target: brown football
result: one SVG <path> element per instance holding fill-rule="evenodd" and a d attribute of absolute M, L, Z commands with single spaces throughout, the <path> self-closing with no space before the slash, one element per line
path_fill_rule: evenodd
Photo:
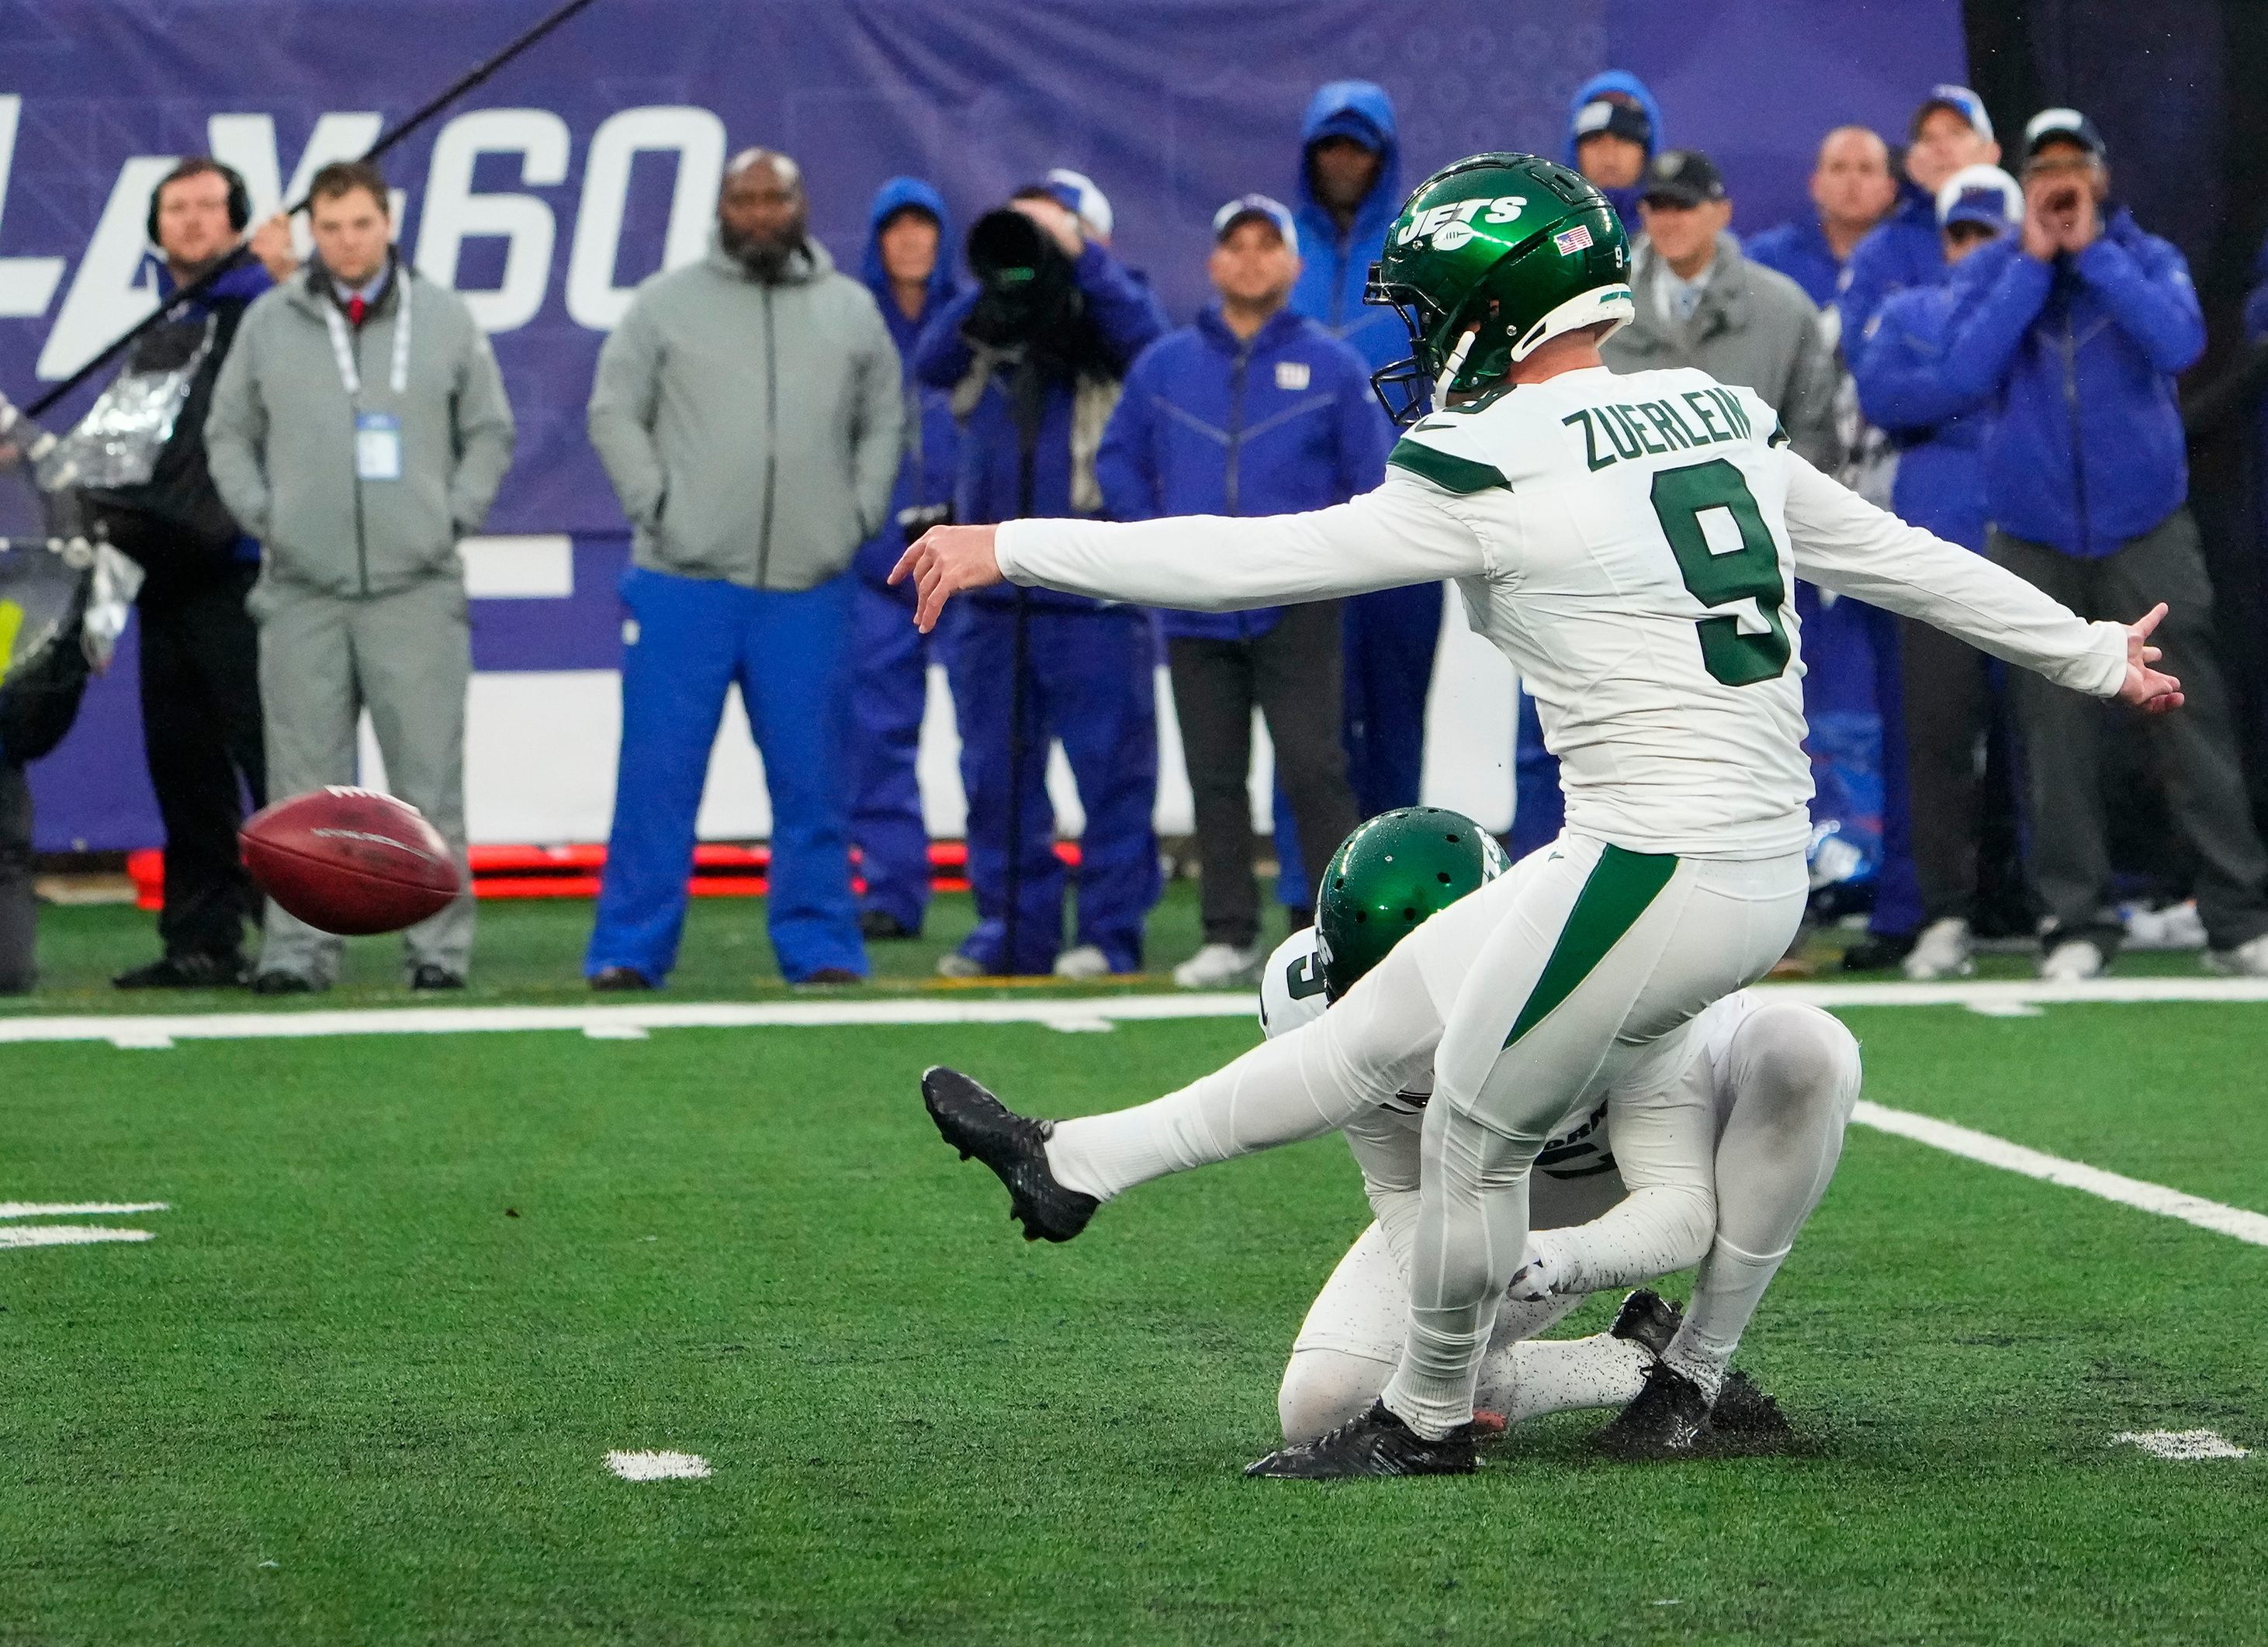
<path fill-rule="evenodd" d="M 438 912 L 462 891 L 462 878 L 441 836 L 416 808 L 388 795 L 357 788 L 332 786 L 276 802 L 248 819 L 239 834 L 243 861 L 255 879 L 284 909 L 322 931 L 350 936 L 385 933 L 406 928 Z"/>

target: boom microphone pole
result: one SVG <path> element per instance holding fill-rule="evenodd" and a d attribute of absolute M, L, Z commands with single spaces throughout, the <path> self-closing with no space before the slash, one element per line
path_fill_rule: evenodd
<path fill-rule="evenodd" d="M 373 163 L 461 95 L 480 85 L 568 20 L 593 4 L 594 0 L 570 0 L 497 53 L 474 68 L 397 125 L 382 133 L 359 159 Z M 139 337 L 166 321 L 210 290 L 224 276 L 247 261 L 250 235 L 232 252 L 107 347 L 70 376 L 24 408 L 26 416 L 36 418 L 94 375 Z M 286 209 L 287 217 L 306 209 L 309 198 L 304 197 Z"/>

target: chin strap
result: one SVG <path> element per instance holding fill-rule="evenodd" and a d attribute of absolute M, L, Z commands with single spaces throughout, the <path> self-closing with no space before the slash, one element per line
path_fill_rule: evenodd
<path fill-rule="evenodd" d="M 1446 408 L 1452 382 L 1461 371 L 1481 327 L 1481 323 L 1476 320 L 1462 335 L 1433 386 L 1432 399 L 1436 409 Z"/>

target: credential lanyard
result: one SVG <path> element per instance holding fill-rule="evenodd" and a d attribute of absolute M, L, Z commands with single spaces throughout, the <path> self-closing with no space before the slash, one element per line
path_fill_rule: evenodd
<path fill-rule="evenodd" d="M 397 399 L 406 393 L 411 324 L 411 295 L 413 284 L 406 270 L 397 268 L 394 276 L 399 292 L 388 385 Z M 335 300 L 324 304 L 324 314 L 340 378 L 350 400 L 358 403 L 362 385 L 347 324 Z"/>

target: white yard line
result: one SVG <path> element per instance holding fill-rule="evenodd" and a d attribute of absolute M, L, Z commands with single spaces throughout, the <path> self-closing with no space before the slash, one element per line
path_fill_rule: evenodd
<path fill-rule="evenodd" d="M 1258 996 L 1248 993 L 1192 992 L 1098 997 L 975 1000 L 958 997 L 763 1003 L 667 1003 L 574 1007 L 420 1007 L 158 1016 L 0 1017 L 0 1045 L 13 1042 L 101 1041 L 129 1048 L 162 1048 L 180 1040 L 320 1038 L 345 1035 L 534 1032 L 578 1033 L 591 1039 L 635 1040 L 652 1031 L 679 1028 L 809 1027 L 1032 1024 L 1071 1033 L 1100 1031 L 1124 1022 L 1253 1017 Z M 2040 1005 L 2169 1002 L 2268 1003 L 2268 979 L 2194 978 L 2095 979 L 2080 982 L 1798 983 L 1765 986 L 1774 998 L 1806 1001 L 1827 1009 L 1902 1006 L 1960 1006 L 1991 1016 L 2029 1016 Z"/>
<path fill-rule="evenodd" d="M 0 1228 L 0 1249 L 116 1242 L 144 1242 L 154 1239 L 151 1231 L 96 1226 L 52 1225 L 17 1225 Z"/>
<path fill-rule="evenodd" d="M 91 1202 L 73 1203 L 0 1202 L 0 1219 L 63 1216 L 85 1216 L 129 1214 L 168 1210 L 168 1202 Z"/>
<path fill-rule="evenodd" d="M 2192 1195 L 2062 1158 L 1953 1123 L 1860 1100 L 1852 1114 L 1854 1121 L 1965 1158 L 2048 1182 L 2079 1189 L 2110 1201 L 2182 1221 L 2253 1244 L 2268 1246 L 2268 1216 L 2219 1203 Z"/>

